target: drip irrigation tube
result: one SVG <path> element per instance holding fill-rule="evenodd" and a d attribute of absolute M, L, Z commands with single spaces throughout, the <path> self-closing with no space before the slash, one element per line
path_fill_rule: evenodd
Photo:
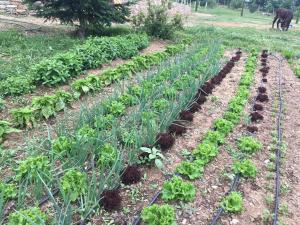
<path fill-rule="evenodd" d="M 280 165 L 281 155 L 282 135 L 282 129 L 281 125 L 283 110 L 282 88 L 282 64 L 283 58 L 278 58 L 277 56 L 273 55 L 272 56 L 279 62 L 278 65 L 277 76 L 278 74 L 278 99 L 279 103 L 276 122 L 277 123 L 276 127 L 277 131 L 277 135 L 276 156 L 276 160 L 275 164 L 276 168 L 275 173 L 275 181 L 274 202 L 274 207 L 273 216 L 274 214 L 272 225 L 277 225 L 278 223 L 278 216 L 280 201 Z"/>

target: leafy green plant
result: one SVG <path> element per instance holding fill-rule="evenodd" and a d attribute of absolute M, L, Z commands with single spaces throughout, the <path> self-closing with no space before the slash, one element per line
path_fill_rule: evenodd
<path fill-rule="evenodd" d="M 58 154 L 62 153 L 69 152 L 72 150 L 73 142 L 68 138 L 64 136 L 61 136 L 53 141 L 52 142 L 52 148 L 55 153 L 60 153 Z"/>
<path fill-rule="evenodd" d="M 87 124 L 84 125 L 78 130 L 77 135 L 80 139 L 82 139 L 95 138 L 97 134 L 96 131 Z"/>
<path fill-rule="evenodd" d="M 219 131 L 215 131 L 209 130 L 205 136 L 203 140 L 203 142 L 208 142 L 212 143 L 216 145 L 219 145 L 224 144 L 224 135 L 222 135 Z"/>
<path fill-rule="evenodd" d="M 242 211 L 243 207 L 243 200 L 242 195 L 238 192 L 231 192 L 230 194 L 223 199 L 221 203 L 221 207 L 227 212 L 232 213 L 237 213 Z"/>
<path fill-rule="evenodd" d="M 176 167 L 176 172 L 183 175 L 188 177 L 188 178 L 192 180 L 201 177 L 203 174 L 204 168 L 200 166 L 199 165 L 199 164 L 193 162 L 183 161 Z"/>
<path fill-rule="evenodd" d="M 131 106 L 137 103 L 138 99 L 136 98 L 137 97 L 130 94 L 124 93 L 126 94 L 121 95 L 118 99 L 118 101 L 122 103 L 123 105 L 127 106 Z"/>
<path fill-rule="evenodd" d="M 104 129 L 108 129 L 111 128 L 114 118 L 114 116 L 110 114 L 106 114 L 108 115 L 102 115 L 98 117 L 95 118 L 94 126 L 98 129 L 100 130 Z"/>
<path fill-rule="evenodd" d="M 240 119 L 240 117 L 241 117 L 239 113 L 231 112 L 232 111 L 227 111 L 226 113 L 225 111 L 223 118 L 235 125 L 239 123 Z"/>
<path fill-rule="evenodd" d="M 155 100 L 153 103 L 153 107 L 156 111 L 160 112 L 167 108 L 169 103 L 169 101 L 165 99 L 157 99 L 159 100 Z"/>
<path fill-rule="evenodd" d="M 234 162 L 232 169 L 233 169 L 234 173 L 238 174 L 238 173 L 242 175 L 244 177 L 255 177 L 257 172 L 256 166 L 255 166 L 251 160 L 247 159 L 246 160 Z"/>
<path fill-rule="evenodd" d="M 38 208 L 36 207 L 30 207 L 32 208 L 24 209 L 11 213 L 8 218 L 8 222 L 7 225 L 28 225 L 32 224 L 39 225 L 45 225 L 47 221 L 48 218 L 47 215 Z"/>
<path fill-rule="evenodd" d="M 197 159 L 203 161 L 204 164 L 206 164 L 212 160 L 216 155 L 217 157 L 218 151 L 219 153 L 218 148 L 215 144 L 211 143 L 203 143 L 199 145 L 198 145 L 196 149 L 194 149 L 193 154 L 196 158 Z"/>
<path fill-rule="evenodd" d="M 245 136 L 245 137 L 240 138 L 237 143 L 238 148 L 243 152 L 250 154 L 252 154 L 262 149 L 262 143 L 260 141 L 253 137 L 249 136 Z"/>
<path fill-rule="evenodd" d="M 215 130 L 220 132 L 222 134 L 226 135 L 230 132 L 231 132 L 234 126 L 231 122 L 221 118 L 222 119 L 216 119 L 214 122 L 214 128 Z"/>
<path fill-rule="evenodd" d="M 98 157 L 97 164 L 100 168 L 104 168 L 108 166 L 112 166 L 115 162 L 118 156 L 117 149 L 110 144 L 108 143 L 105 144 L 97 150 L 98 154 Z"/>
<path fill-rule="evenodd" d="M 163 186 L 162 193 L 162 199 L 165 200 L 179 200 L 187 202 L 194 200 L 194 199 L 196 196 L 196 190 L 193 184 L 188 182 L 184 182 L 183 179 L 177 176 L 174 176 L 170 181 L 166 181 Z"/>
<path fill-rule="evenodd" d="M 63 195 L 71 201 L 73 201 L 77 200 L 80 195 L 81 195 L 86 191 L 87 187 L 87 179 L 85 174 L 81 172 L 74 169 L 71 169 L 64 174 L 60 181 L 60 187 Z"/>
<path fill-rule="evenodd" d="M 16 198 L 17 196 L 17 190 L 16 185 L 8 183 L 3 183 L 5 182 L 0 181 L 0 196 L 3 196 L 4 201 Z"/>
<path fill-rule="evenodd" d="M 20 130 L 16 129 L 11 127 L 12 124 L 6 121 L 1 121 L 0 119 L 0 143 L 2 143 L 4 138 L 5 138 L 5 136 L 11 133 L 20 132 Z"/>
<path fill-rule="evenodd" d="M 163 167 L 163 161 L 165 158 L 161 152 L 161 150 L 157 149 L 154 146 L 153 148 L 141 147 L 140 149 L 143 153 L 142 152 L 142 157 L 139 158 L 139 162 L 142 164 L 146 164 L 148 165 L 155 164 L 155 165 L 158 169 L 162 169 Z"/>
<path fill-rule="evenodd" d="M 177 94 L 177 90 L 173 87 L 168 87 L 170 88 L 166 88 L 163 93 L 164 97 L 168 99 L 170 99 L 174 98 Z"/>
<path fill-rule="evenodd" d="M 124 104 L 122 102 L 116 101 L 112 101 L 110 102 L 104 103 L 106 109 L 109 114 L 116 115 L 122 115 L 124 112 L 126 108 Z"/>
<path fill-rule="evenodd" d="M 52 116 L 55 116 L 57 111 L 55 105 L 56 107 L 56 98 L 55 96 L 43 95 L 45 96 L 34 97 L 32 100 L 32 104 L 33 110 L 35 110 L 37 112 L 38 116 L 43 117 L 47 119 Z"/>
<path fill-rule="evenodd" d="M 12 115 L 14 123 L 18 126 L 22 128 L 28 127 L 29 128 L 35 127 L 36 125 L 36 121 L 35 110 L 27 107 L 26 108 L 14 109 L 11 110 Z"/>
<path fill-rule="evenodd" d="M 143 209 L 141 217 L 144 223 L 148 225 L 176 225 L 175 218 L 175 212 L 173 207 L 169 205 L 162 205 L 160 206 L 156 204 L 154 204 L 154 205 L 146 207 Z"/>
<path fill-rule="evenodd" d="M 38 179 L 39 179 L 39 175 L 47 177 L 49 177 L 50 173 L 50 166 L 48 158 L 45 156 L 31 156 L 20 162 L 17 168 L 16 169 L 16 180 L 28 179 L 28 180 L 32 182 Z"/>

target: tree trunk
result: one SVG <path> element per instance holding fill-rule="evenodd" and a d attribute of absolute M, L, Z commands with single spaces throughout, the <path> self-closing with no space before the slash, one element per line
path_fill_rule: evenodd
<path fill-rule="evenodd" d="M 199 4 L 199 0 L 196 0 L 196 4 L 195 11 L 198 11 Z"/>
<path fill-rule="evenodd" d="M 80 38 L 84 38 L 86 34 L 87 27 L 87 23 L 85 19 L 81 18 L 79 20 L 79 24 L 78 35 Z"/>
<path fill-rule="evenodd" d="M 241 12 L 241 16 L 245 15 L 244 14 L 245 0 L 243 0 L 242 8 Z"/>

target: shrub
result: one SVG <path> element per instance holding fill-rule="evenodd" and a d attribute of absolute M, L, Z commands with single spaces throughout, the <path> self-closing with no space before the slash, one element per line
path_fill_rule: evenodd
<path fill-rule="evenodd" d="M 152 36 L 157 37 L 164 39 L 169 39 L 173 38 L 175 30 L 182 29 L 183 26 L 182 19 L 181 15 L 177 15 L 169 21 L 168 22 L 167 6 L 163 4 L 161 5 L 154 5 L 149 1 L 148 7 L 148 11 L 146 16 L 142 13 L 138 14 L 137 16 L 133 17 L 133 23 L 134 25 L 137 29 L 145 31 L 147 34 Z"/>
<path fill-rule="evenodd" d="M 241 212 L 243 208 L 243 199 L 241 194 L 237 192 L 231 192 L 230 194 L 223 199 L 221 203 L 221 207 L 227 212 L 234 213 Z"/>
<path fill-rule="evenodd" d="M 175 225 L 175 213 L 174 208 L 168 205 L 162 205 L 160 206 L 156 204 L 149 206 L 143 209 L 141 217 L 144 223 L 148 225 Z"/>
<path fill-rule="evenodd" d="M 184 182 L 182 178 L 175 176 L 171 179 L 171 180 L 164 183 L 162 191 L 162 199 L 167 200 L 179 200 L 187 202 L 191 201 L 195 198 L 196 194 L 196 190 L 193 184 L 188 182 Z"/>

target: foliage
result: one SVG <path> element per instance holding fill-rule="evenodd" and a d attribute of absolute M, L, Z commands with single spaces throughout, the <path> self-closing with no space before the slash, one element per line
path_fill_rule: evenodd
<path fill-rule="evenodd" d="M 69 153 L 72 149 L 73 142 L 68 138 L 64 136 L 61 136 L 59 137 L 53 141 L 52 142 L 52 148 L 55 153 Z"/>
<path fill-rule="evenodd" d="M 154 204 L 151 206 L 145 207 L 142 212 L 142 213 L 141 217 L 144 223 L 148 225 L 175 225 L 175 212 L 173 207 L 169 205 L 162 205 L 160 206 L 156 204 Z"/>
<path fill-rule="evenodd" d="M 223 199 L 221 203 L 221 207 L 227 212 L 234 213 L 241 212 L 243 208 L 243 200 L 242 195 L 238 192 L 231 192 L 230 194 Z"/>
<path fill-rule="evenodd" d="M 193 155 L 197 158 L 196 159 L 203 161 L 204 164 L 206 164 L 212 160 L 218 153 L 218 149 L 216 145 L 208 142 L 209 143 L 203 143 L 197 146 L 197 148 L 193 151 Z"/>
<path fill-rule="evenodd" d="M 166 181 L 163 186 L 162 193 L 162 199 L 165 200 L 179 200 L 187 202 L 194 200 L 194 199 L 196 195 L 196 190 L 193 184 L 188 182 L 184 182 L 182 178 L 175 176 L 169 181 Z"/>
<path fill-rule="evenodd" d="M 21 76 L 11 76 L 4 80 L 0 82 L 0 93 L 5 96 L 16 95 L 20 95 L 24 93 L 30 93 L 33 89 L 34 91 L 35 87 L 30 76 L 27 77 L 23 75 L 19 75 Z"/>
<path fill-rule="evenodd" d="M 168 107 L 169 101 L 163 98 L 162 99 L 158 99 L 153 102 L 153 107 L 157 112 L 161 112 L 162 111 Z"/>
<path fill-rule="evenodd" d="M 249 136 L 246 136 L 239 139 L 237 145 L 239 149 L 243 152 L 250 154 L 255 153 L 257 151 L 262 149 L 262 143 L 260 141 L 253 137 Z"/>
<path fill-rule="evenodd" d="M 12 124 L 6 121 L 1 121 L 0 119 L 0 143 L 2 143 L 4 138 L 5 138 L 5 136 L 11 133 L 20 132 L 19 130 L 11 127 Z"/>
<path fill-rule="evenodd" d="M 237 9 L 242 8 L 243 4 L 243 0 L 231 0 L 230 3 L 230 7 L 234 9 Z"/>
<path fill-rule="evenodd" d="M 164 39 L 169 39 L 173 38 L 175 31 L 178 30 L 183 29 L 183 24 L 181 15 L 178 14 L 169 21 L 168 19 L 169 17 L 167 13 L 167 6 L 162 4 L 163 5 L 158 5 L 152 4 L 149 0 L 148 3 L 147 16 L 143 13 L 138 14 L 138 15 L 133 17 L 133 25 L 139 30 L 145 31 L 148 35 L 158 37 Z"/>
<path fill-rule="evenodd" d="M 104 103 L 106 111 L 110 114 L 115 116 L 122 115 L 124 112 L 126 108 L 124 104 L 121 102 L 115 100 L 113 101 L 109 101 L 106 103 Z"/>
<path fill-rule="evenodd" d="M 1 180 L 0 182 L 0 196 L 3 197 L 4 201 L 13 199 L 17 197 L 17 190 L 16 185 L 2 182 Z"/>
<path fill-rule="evenodd" d="M 84 193 L 87 188 L 87 179 L 85 174 L 81 172 L 74 169 L 70 169 L 70 170 L 66 172 L 63 176 L 60 181 L 60 185 L 63 196 L 71 201 L 75 201 L 80 195 Z"/>
<path fill-rule="evenodd" d="M 151 148 L 141 147 L 140 150 L 144 153 L 146 153 L 144 157 L 140 157 L 140 159 L 139 160 L 141 164 L 146 164 L 150 165 L 154 163 L 155 165 L 158 169 L 162 169 L 163 167 L 163 161 L 165 158 L 159 149 L 154 148 L 156 147 Z"/>
<path fill-rule="evenodd" d="M 111 128 L 114 118 L 114 116 L 110 114 L 108 114 L 104 116 L 102 115 L 100 116 L 95 118 L 94 126 L 98 129 L 100 130 L 104 129 L 108 129 Z"/>
<path fill-rule="evenodd" d="M 48 177 L 50 173 L 50 167 L 48 158 L 45 156 L 31 156 L 20 162 L 19 163 L 18 167 L 16 169 L 16 179 L 18 180 L 27 179 L 32 182 L 33 182 L 38 179 L 39 175 L 43 177 Z"/>
<path fill-rule="evenodd" d="M 208 131 L 203 140 L 203 142 L 208 142 L 212 143 L 216 145 L 220 145 L 224 143 L 225 139 L 224 141 L 224 135 L 222 134 L 218 131 L 214 131 L 210 130 L 211 131 Z"/>
<path fill-rule="evenodd" d="M 246 160 L 240 161 L 235 162 L 233 165 L 233 170 L 235 174 L 239 173 L 244 177 L 255 177 L 257 172 L 256 166 L 255 166 L 251 160 L 247 159 Z"/>
<path fill-rule="evenodd" d="M 95 138 L 97 134 L 96 131 L 87 124 L 83 125 L 77 132 L 77 136 L 81 139 Z"/>
<path fill-rule="evenodd" d="M 47 218 L 48 218 L 47 215 L 43 212 L 37 207 L 30 207 L 32 208 L 24 209 L 11 213 L 8 218 L 8 222 L 7 225 L 29 225 L 33 224 L 38 225 L 42 225 L 46 224 Z"/>
<path fill-rule="evenodd" d="M 102 147 L 97 150 L 98 154 L 98 157 L 97 164 L 100 168 L 104 168 L 108 166 L 112 166 L 116 160 L 118 155 L 117 150 L 117 149 L 110 144 L 108 143 L 107 143 L 102 146 Z"/>
<path fill-rule="evenodd" d="M 5 102 L 6 104 L 5 100 L 0 97 L 0 110 L 1 112 L 4 108 L 5 110 Z"/>
<path fill-rule="evenodd" d="M 35 112 L 35 110 L 27 107 L 26 108 L 14 109 L 11 110 L 12 115 L 14 123 L 18 126 L 22 128 L 28 127 L 29 128 L 35 127 L 36 123 Z"/>
<path fill-rule="evenodd" d="M 189 179 L 193 180 L 202 176 L 203 174 L 204 168 L 198 165 L 198 164 L 194 162 L 182 161 L 176 168 L 176 172 L 178 172 L 178 173 L 188 177 Z"/>
<path fill-rule="evenodd" d="M 231 122 L 221 118 L 222 119 L 216 119 L 214 122 L 214 129 L 222 134 L 226 135 L 231 132 L 234 126 Z"/>
<path fill-rule="evenodd" d="M 113 4 L 109 1 L 105 0 L 81 0 L 76 2 L 70 1 L 59 0 L 54 2 L 50 1 L 44 1 L 42 5 L 38 7 L 32 7 L 37 11 L 37 15 L 46 19 L 50 20 L 57 19 L 64 23 L 73 25 L 75 22 L 79 21 L 79 33 L 81 36 L 84 35 L 88 28 L 96 27 L 101 30 L 105 26 L 109 26 L 113 23 L 125 23 L 129 14 L 128 4 Z M 35 0 L 25 0 L 25 3 L 28 3 L 30 7 L 34 6 Z"/>

